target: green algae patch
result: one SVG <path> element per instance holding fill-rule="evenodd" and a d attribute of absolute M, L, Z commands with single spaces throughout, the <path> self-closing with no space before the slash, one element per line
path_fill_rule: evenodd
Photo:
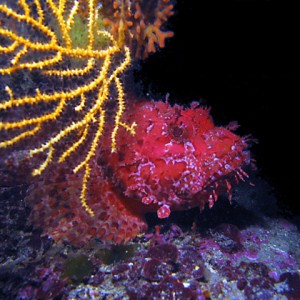
<path fill-rule="evenodd" d="M 87 256 L 83 255 L 78 255 L 80 256 L 76 256 L 68 257 L 64 263 L 63 268 L 63 272 L 62 276 L 63 278 L 67 278 L 72 281 L 75 282 L 82 282 L 83 279 L 91 275 L 93 270 L 94 270 L 94 266 L 93 265 Z"/>
<path fill-rule="evenodd" d="M 105 264 L 108 265 L 122 261 L 124 261 L 134 257 L 135 253 L 136 253 L 137 247 L 136 245 L 110 245 L 112 246 L 108 249 L 102 249 L 97 252 L 95 256 L 99 259 Z"/>

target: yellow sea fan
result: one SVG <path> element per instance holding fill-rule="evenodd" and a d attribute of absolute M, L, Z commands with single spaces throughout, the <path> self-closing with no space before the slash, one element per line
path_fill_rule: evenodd
<path fill-rule="evenodd" d="M 130 63 L 130 50 L 127 46 L 120 47 L 110 33 L 106 31 L 97 31 L 98 9 L 95 4 L 95 0 L 88 0 L 88 13 L 86 21 L 87 43 L 84 47 L 74 46 L 71 32 L 74 20 L 78 15 L 79 7 L 85 2 L 74 0 L 71 6 L 67 0 L 36 0 L 32 1 L 21 0 L 11 7 L 5 4 L 0 4 L 1 23 L 0 32 L 0 47 L 1 61 L 0 74 L 4 82 L 9 82 L 24 76 L 35 76 L 35 88 L 25 94 L 19 89 L 15 83 L 6 85 L 0 104 L 0 130 L 5 133 L 3 140 L 0 140 L 0 148 L 5 148 L 20 142 L 26 138 L 41 137 L 42 129 L 59 127 L 38 145 L 29 151 L 31 156 L 41 153 L 46 153 L 46 158 L 40 166 L 33 171 L 33 175 L 40 175 L 55 158 L 59 163 L 66 160 L 77 150 L 84 145 L 88 149 L 74 169 L 74 173 L 84 168 L 81 197 L 82 203 L 88 213 L 93 216 L 93 212 L 86 203 L 86 193 L 90 167 L 89 162 L 94 155 L 104 130 L 107 115 L 105 106 L 111 96 L 115 98 L 116 106 L 114 118 L 114 127 L 111 133 L 111 145 L 112 151 L 116 151 L 116 136 L 121 125 L 134 135 L 135 122 L 130 126 L 122 122 L 122 115 L 125 108 L 123 88 L 120 77 Z M 95 33 L 107 41 L 102 49 L 95 47 Z M 49 90 L 48 85 L 54 81 L 53 87 Z M 77 138 L 70 139 L 70 134 Z M 49 125 L 55 123 L 54 127 Z M 55 83 L 59 83 L 58 88 Z"/>

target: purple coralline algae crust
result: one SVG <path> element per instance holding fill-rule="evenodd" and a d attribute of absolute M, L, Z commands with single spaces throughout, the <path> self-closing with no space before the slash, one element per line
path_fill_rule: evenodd
<path fill-rule="evenodd" d="M 15 200 L 23 194 L 25 187 L 20 186 L 13 191 L 2 189 L 0 196 L 5 209 L 1 210 L 0 217 L 1 222 L 0 237 L 3 244 L 0 250 L 0 299 L 20 299 L 24 300 L 37 299 L 198 299 L 300 299 L 300 279 L 299 275 L 300 259 L 300 234 L 296 226 L 281 218 L 262 217 L 258 223 L 254 221 L 246 226 L 241 226 L 237 223 L 218 223 L 214 226 L 201 227 L 201 213 L 196 220 L 198 225 L 187 228 L 182 225 L 166 223 L 152 228 L 145 234 L 138 237 L 128 245 L 117 246 L 95 240 L 80 248 L 73 247 L 68 244 L 55 244 L 51 239 L 41 236 L 41 232 L 34 231 L 26 221 L 28 210 L 25 204 L 17 206 Z"/>

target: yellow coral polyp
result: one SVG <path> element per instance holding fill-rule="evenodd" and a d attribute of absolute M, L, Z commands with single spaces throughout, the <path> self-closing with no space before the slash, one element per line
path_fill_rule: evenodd
<path fill-rule="evenodd" d="M 60 128 L 58 132 L 49 137 L 47 141 L 29 151 L 31 156 L 41 153 L 46 153 L 46 158 L 42 164 L 33 171 L 33 175 L 39 175 L 46 169 L 58 155 L 57 163 L 63 162 L 82 145 L 88 141 L 87 137 L 89 133 L 93 135 L 89 141 L 88 150 L 75 167 L 74 172 L 84 169 L 80 199 L 83 207 L 91 216 L 95 215 L 87 202 L 87 194 L 90 169 L 90 161 L 93 157 L 105 128 L 106 114 L 104 107 L 111 93 L 111 88 L 115 86 L 117 108 L 115 114 L 114 127 L 111 133 L 111 151 L 117 151 L 116 138 L 120 127 L 124 127 L 130 134 L 134 134 L 135 123 L 129 125 L 121 121 L 125 109 L 124 92 L 120 76 L 130 64 L 130 51 L 128 47 L 119 45 L 113 35 L 106 31 L 97 31 L 96 23 L 98 16 L 95 0 L 88 0 L 88 15 L 86 24 L 87 44 L 83 49 L 74 45 L 71 32 L 74 21 L 78 16 L 78 10 L 83 1 L 73 1 L 72 8 L 67 10 L 66 0 L 46 0 L 43 6 L 40 0 L 29 1 L 19 0 L 17 11 L 4 4 L 0 4 L 0 12 L 4 17 L 22 25 L 27 26 L 39 32 L 44 38 L 37 42 L 30 37 L 21 36 L 15 28 L 0 27 L 0 38 L 5 41 L 5 45 L 0 45 L 0 54 L 11 58 L 7 66 L 0 68 L 0 76 L 11 76 L 21 70 L 37 70 L 45 76 L 64 79 L 85 76 L 93 70 L 96 75 L 92 78 L 85 80 L 83 84 L 65 90 L 49 92 L 43 92 L 38 87 L 33 95 L 23 96 L 17 96 L 12 86 L 7 86 L 5 90 L 8 97 L 0 102 L 0 111 L 8 111 L 30 106 L 34 107 L 42 103 L 48 103 L 53 106 L 52 110 L 43 111 L 40 115 L 27 116 L 14 120 L 1 118 L 0 125 L 0 130 L 6 130 L 8 137 L 0 142 L 0 147 L 4 148 L 14 145 L 24 139 L 33 137 L 40 132 L 45 124 L 59 119 L 69 104 L 73 105 L 76 118 L 72 123 Z M 73 59 L 84 62 L 84 66 L 76 68 L 62 68 L 64 62 Z M 95 33 L 107 40 L 105 48 L 99 49 L 95 47 Z M 66 137 L 75 132 L 78 139 L 68 144 Z M 53 22 L 58 28 L 46 22 L 46 15 L 54 18 Z M 90 128 L 96 124 L 96 131 L 91 133 Z M 59 148 L 60 154 L 55 155 Z M 123 54 L 123 60 L 119 59 Z M 92 94 L 94 98 L 90 100 Z M 89 101 L 85 100 L 89 97 Z"/>

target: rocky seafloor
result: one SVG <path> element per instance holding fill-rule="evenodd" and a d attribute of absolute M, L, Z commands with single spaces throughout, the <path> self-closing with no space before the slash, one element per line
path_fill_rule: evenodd
<path fill-rule="evenodd" d="M 168 220 L 158 221 L 155 215 L 148 215 L 149 230 L 127 245 L 113 245 L 94 240 L 79 249 L 67 244 L 55 244 L 49 237 L 43 236 L 41 231 L 35 229 L 27 222 L 30 209 L 23 201 L 27 186 L 20 185 L 15 187 L 0 189 L 0 238 L 1 242 L 0 253 L 0 299 L 156 299 L 300 299 L 300 233 L 296 223 L 274 213 L 264 214 L 253 209 L 253 204 L 245 203 L 241 207 L 238 194 L 236 200 L 230 205 L 226 199 L 220 199 L 213 208 L 200 213 L 196 210 L 174 213 Z M 248 192 L 243 191 L 243 197 L 250 197 Z"/>

